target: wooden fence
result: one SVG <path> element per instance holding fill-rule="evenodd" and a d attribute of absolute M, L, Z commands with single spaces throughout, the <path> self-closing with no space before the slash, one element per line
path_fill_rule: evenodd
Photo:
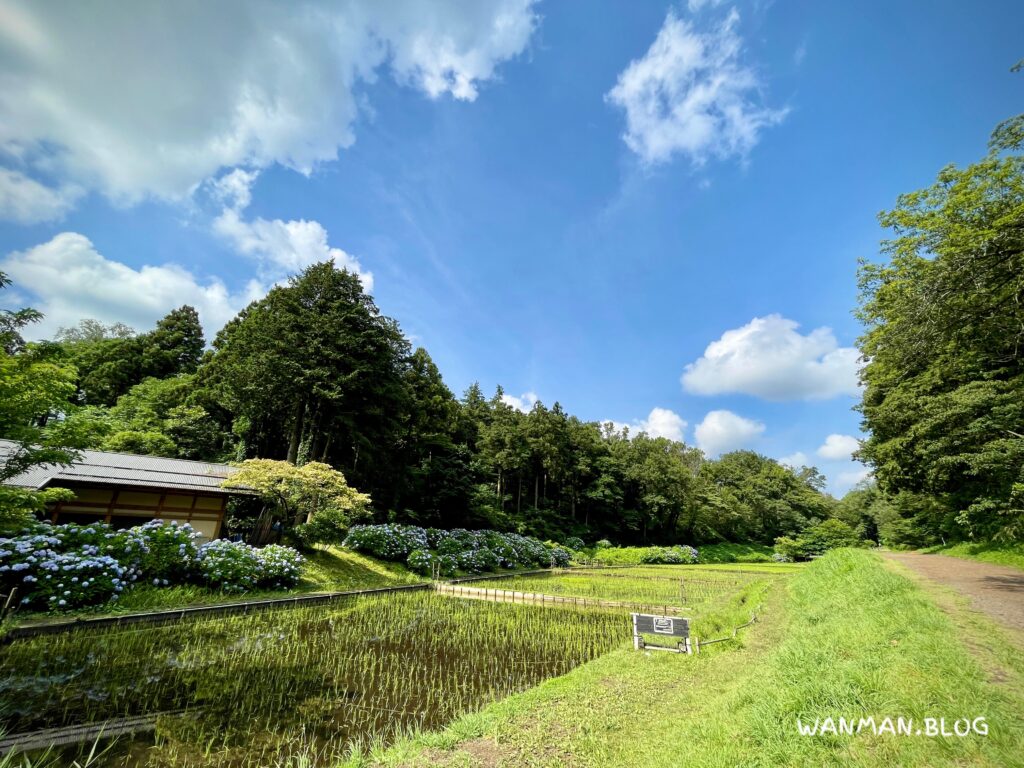
<path fill-rule="evenodd" d="M 434 583 L 435 592 L 465 598 L 498 602 L 558 606 L 617 608 L 640 612 L 647 611 L 657 611 L 665 615 L 670 613 L 677 614 L 685 609 L 681 606 L 630 602 L 581 597 L 552 595 L 548 594 L 465 586 L 458 583 Z"/>

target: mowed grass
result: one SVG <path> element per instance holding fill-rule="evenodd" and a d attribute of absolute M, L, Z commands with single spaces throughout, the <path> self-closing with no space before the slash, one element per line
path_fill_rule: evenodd
<path fill-rule="evenodd" d="M 460 720 L 444 732 L 411 738 L 352 764 L 423 766 L 503 765 L 508 766 L 781 766 L 1024 766 L 1024 655 L 1008 636 L 986 621 L 943 612 L 921 588 L 868 551 L 840 550 L 814 562 L 783 583 L 774 579 L 759 622 L 739 635 L 739 642 L 716 645 L 698 656 L 616 650 L 561 677 Z M 848 718 L 947 718 L 987 718 L 988 736 L 944 737 L 882 735 L 802 736 L 796 722 L 842 716 Z"/>
<path fill-rule="evenodd" d="M 1024 569 L 1024 543 L 1003 543 L 983 542 L 979 543 L 962 542 L 955 544 L 928 548 L 921 551 L 931 554 L 939 554 Z"/>

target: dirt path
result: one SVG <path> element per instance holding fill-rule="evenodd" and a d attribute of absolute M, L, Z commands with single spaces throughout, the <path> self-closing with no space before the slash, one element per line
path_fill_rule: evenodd
<path fill-rule="evenodd" d="M 904 565 L 925 577 L 941 584 L 951 587 L 970 598 L 973 607 L 1001 623 L 1016 630 L 1024 632 L 1024 571 L 1015 568 L 945 556 L 910 552 L 886 552 L 885 556 Z"/>

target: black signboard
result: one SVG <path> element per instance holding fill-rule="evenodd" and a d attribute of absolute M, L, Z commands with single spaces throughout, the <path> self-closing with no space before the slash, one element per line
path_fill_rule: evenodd
<path fill-rule="evenodd" d="M 689 619 L 685 618 L 649 615 L 643 614 L 634 614 L 634 631 L 638 634 L 660 635 L 685 638 L 689 637 Z"/>

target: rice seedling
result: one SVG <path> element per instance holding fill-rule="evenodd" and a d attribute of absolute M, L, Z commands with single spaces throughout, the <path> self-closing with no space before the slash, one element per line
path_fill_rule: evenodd
<path fill-rule="evenodd" d="M 629 640 L 629 621 L 626 613 L 462 601 L 424 591 L 359 596 L 325 607 L 295 608 L 169 625 L 85 630 L 15 641 L 0 649 L 0 711 L 8 734 L 144 715 L 156 716 L 153 735 L 123 740 L 111 751 L 108 764 L 132 766 L 252 766 L 273 764 L 289 754 L 307 755 L 317 765 L 413 731 L 437 728 L 460 715 L 563 673 Z"/>
<path fill-rule="evenodd" d="M 683 607 L 690 613 L 697 614 L 729 598 L 754 581 L 764 579 L 764 574 L 699 569 L 694 567 L 651 566 L 615 570 L 587 569 L 474 581 L 471 586 L 530 593 L 636 603 L 641 605 Z"/>

